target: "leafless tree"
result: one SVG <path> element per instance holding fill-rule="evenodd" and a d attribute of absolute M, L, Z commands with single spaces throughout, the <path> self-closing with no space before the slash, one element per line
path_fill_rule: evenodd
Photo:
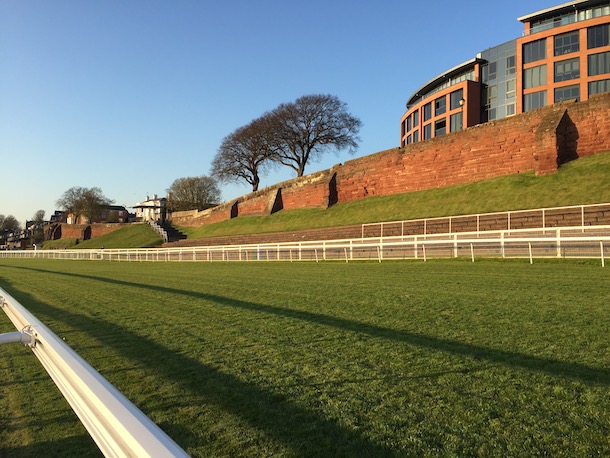
<path fill-rule="evenodd" d="M 347 112 L 347 105 L 334 95 L 304 95 L 294 102 L 281 104 L 275 109 L 262 117 L 268 137 L 268 143 L 274 155 L 274 160 L 295 170 L 298 177 L 303 176 L 306 164 L 315 160 L 332 148 L 337 152 L 346 148 L 351 155 L 357 150 L 359 138 L 358 134 L 362 124 L 360 120 Z"/>
<path fill-rule="evenodd" d="M 72 187 L 64 192 L 64 193 L 56 202 L 57 206 L 75 215 L 75 217 L 83 216 L 91 219 L 99 214 L 104 206 L 110 205 L 114 202 L 104 196 L 100 188 L 96 187 L 89 188 L 79 187 Z"/>
<path fill-rule="evenodd" d="M 2 230 L 9 231 L 13 231 L 21 229 L 21 226 L 17 219 L 12 215 L 0 215 L 0 229 Z"/>
<path fill-rule="evenodd" d="M 273 155 L 273 151 L 269 147 L 268 137 L 266 134 L 264 118 L 258 118 L 225 137 L 212 163 L 211 174 L 223 182 L 233 182 L 244 181 L 252 185 L 252 191 L 258 190 L 261 174 L 264 173 Z"/>
<path fill-rule="evenodd" d="M 206 176 L 188 177 L 176 179 L 168 189 L 167 206 L 169 211 L 202 210 L 217 205 L 220 200 L 220 191 L 216 182 L 213 178 Z"/>

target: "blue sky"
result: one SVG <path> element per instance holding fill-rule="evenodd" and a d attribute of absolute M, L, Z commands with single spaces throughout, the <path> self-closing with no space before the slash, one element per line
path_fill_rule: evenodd
<path fill-rule="evenodd" d="M 0 214 L 13 214 L 22 224 L 41 208 L 50 216 L 56 208 L 55 202 L 70 186 L 100 187 L 106 197 L 128 207 L 156 193 L 162 196 L 176 178 L 209 174 L 210 164 L 224 136 L 278 105 L 308 94 L 329 93 L 348 103 L 349 112 L 363 120 L 360 148 L 355 155 L 331 154 L 306 168 L 306 174 L 399 145 L 399 123 L 407 98 L 424 83 L 445 70 L 474 57 L 479 52 L 519 36 L 523 28 L 517 17 L 562 3 L 558 1 L 483 2 L 474 0 L 425 2 L 385 0 L 311 0 L 307 2 L 284 0 L 174 0 L 107 0 L 98 2 L 70 0 L 0 0 L 0 163 L 1 173 Z M 294 177 L 291 169 L 281 168 L 262 178 L 263 187 Z M 223 201 L 248 193 L 248 186 L 221 185 Z"/>

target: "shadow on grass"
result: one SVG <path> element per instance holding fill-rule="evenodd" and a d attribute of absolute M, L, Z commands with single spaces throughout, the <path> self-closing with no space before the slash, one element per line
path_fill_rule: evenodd
<path fill-rule="evenodd" d="M 0 456 L 4 458 L 28 458 L 51 457 L 73 458 L 96 457 L 104 457 L 100 450 L 93 446 L 91 438 L 85 434 L 85 435 L 53 440 L 26 445 L 18 446 L 10 446 L 0 445 Z"/>
<path fill-rule="evenodd" d="M 131 332 L 122 326 L 59 309 L 34 299 L 27 294 L 10 287 L 5 281 L 0 281 L 6 289 L 14 292 L 32 313 L 61 321 L 80 329 L 102 329 L 104 335 L 93 335 L 101 344 L 107 344 L 130 360 L 146 366 L 161 378 L 178 384 L 198 399 L 187 405 L 214 405 L 246 421 L 256 430 L 263 431 L 265 436 L 284 444 L 293 456 L 396 456 L 397 452 L 383 445 L 371 442 L 355 431 L 344 428 L 334 422 L 295 404 L 291 400 L 223 373 L 186 356 L 171 351 L 155 342 Z M 199 435 L 179 424 L 161 423 L 161 428 L 187 451 L 201 447 L 206 434 Z M 174 402 L 152 408 L 147 414 L 154 416 L 154 410 L 176 408 L 182 404 L 178 397 Z M 123 345 L 116 345 L 113 335 L 121 334 Z M 224 450 L 230 454 L 240 454 L 239 450 Z"/>
<path fill-rule="evenodd" d="M 148 285 L 81 274 L 53 271 L 28 267 L 3 266 L 7 268 L 23 269 L 66 276 L 70 276 L 128 287 L 157 291 L 168 294 L 187 296 L 212 302 L 223 306 L 270 314 L 349 331 L 379 338 L 401 342 L 429 349 L 453 354 L 462 355 L 505 365 L 588 382 L 594 382 L 610 386 L 610 370 L 591 367 L 583 364 L 561 361 L 554 359 L 538 357 L 520 353 L 496 349 L 399 330 L 391 329 L 317 313 L 243 301 L 199 292 L 187 291 L 156 285 Z"/>
<path fill-rule="evenodd" d="M 25 293 L 18 294 L 33 313 L 43 314 L 55 320 L 65 320 L 79 329 L 103 328 L 105 336 L 93 335 L 99 341 L 109 345 L 129 358 L 151 368 L 162 377 L 174 381 L 201 398 L 202 405 L 213 404 L 241 418 L 270 437 L 286 445 L 295 456 L 389 456 L 397 454 L 395 450 L 371 442 L 356 431 L 352 431 L 301 407 L 281 396 L 247 383 L 187 357 L 170 351 L 157 343 L 137 335 L 118 325 L 65 311 L 34 300 Z M 500 350 L 361 323 L 322 314 L 242 301 L 219 296 L 155 285 L 148 285 L 87 275 L 13 266 L 13 268 L 81 278 L 132 288 L 139 288 L 213 302 L 222 306 L 269 314 L 417 346 L 436 351 L 465 356 L 513 367 L 610 386 L 610 371 L 579 364 L 532 356 L 515 352 Z M 200 445 L 201 437 L 176 425 L 163 425 L 168 434 L 186 449 Z M 136 344 L 117 346 L 111 335 L 118 332 Z M 146 348 L 146 354 L 141 354 L 140 348 Z M 182 376 L 189 373 L 188 379 Z"/>

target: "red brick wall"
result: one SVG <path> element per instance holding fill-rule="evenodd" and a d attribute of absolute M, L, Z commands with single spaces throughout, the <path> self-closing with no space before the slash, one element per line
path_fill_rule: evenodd
<path fill-rule="evenodd" d="M 97 224 L 95 223 L 90 225 L 74 224 L 61 223 L 61 238 L 76 238 L 83 240 L 84 235 L 89 227 L 91 228 L 91 239 L 117 230 L 129 225 L 128 223 L 114 223 L 102 224 L 104 223 Z"/>
<path fill-rule="evenodd" d="M 336 202 L 346 202 L 370 196 L 378 196 L 436 188 L 533 170 L 538 174 L 552 173 L 565 161 L 610 150 L 610 93 L 604 93 L 581 103 L 567 102 L 538 109 L 505 119 L 476 126 L 465 130 L 404 147 L 391 149 L 350 161 L 327 170 L 282 183 L 242 197 L 233 202 L 209 210 L 205 218 L 191 218 L 187 223 L 197 225 L 228 219 L 234 216 L 270 214 L 274 203 L 281 197 L 281 208 L 288 210 L 309 207 L 326 208 L 329 204 L 329 184 L 336 172 Z M 237 205 L 237 213 L 230 213 L 231 205 Z M 183 224 L 180 219 L 175 219 L 175 224 Z"/>

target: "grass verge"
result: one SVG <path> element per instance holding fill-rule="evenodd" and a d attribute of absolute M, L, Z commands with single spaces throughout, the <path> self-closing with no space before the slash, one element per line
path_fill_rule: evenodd
<path fill-rule="evenodd" d="M 610 350 L 607 344 L 610 315 L 608 271 L 589 261 L 484 261 L 473 263 L 459 259 L 421 262 L 351 263 L 264 263 L 166 264 L 31 260 L 0 260 L 0 284 L 92 364 L 193 456 L 602 456 L 610 454 Z M 0 456 L 96 456 L 98 452 L 35 359 L 22 345 L 1 347 Z M 7 319 L 0 319 L 0 333 L 13 330 Z"/>
<path fill-rule="evenodd" d="M 179 227 L 190 239 L 216 236 L 289 231 L 303 229 L 431 217 L 570 205 L 610 202 L 610 153 L 604 153 L 563 164 L 557 173 L 543 176 L 535 176 L 534 172 L 529 172 L 482 181 L 435 189 L 387 196 L 373 197 L 335 205 L 327 209 L 308 209 L 284 211 L 265 217 L 241 217 L 218 223 L 197 227 Z"/>

